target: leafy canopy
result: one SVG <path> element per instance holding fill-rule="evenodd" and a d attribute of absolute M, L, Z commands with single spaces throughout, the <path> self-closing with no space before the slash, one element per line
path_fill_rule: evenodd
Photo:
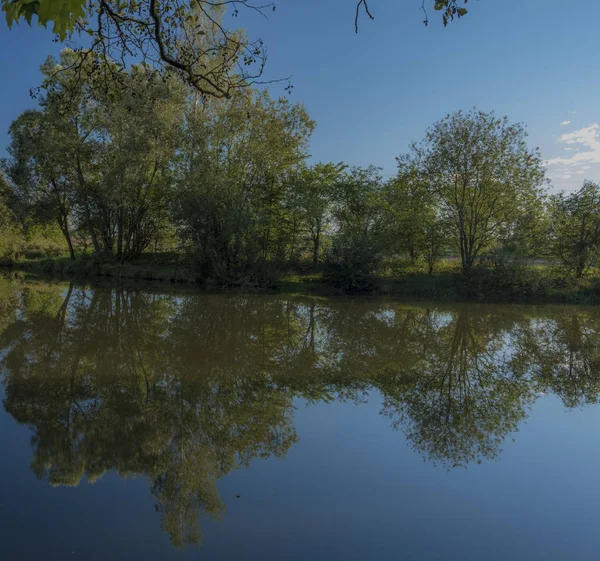
<path fill-rule="evenodd" d="M 9 28 L 22 17 L 30 26 L 33 18 L 36 15 L 40 26 L 46 26 L 53 22 L 53 32 L 57 34 L 61 40 L 66 39 L 68 33 L 73 30 L 75 20 L 80 17 L 85 17 L 85 0 L 2 0 L 2 8 L 5 13 L 6 20 Z"/>
<path fill-rule="evenodd" d="M 275 2 L 262 3 L 251 0 L 0 0 L 9 29 L 23 18 L 30 26 L 35 16 L 39 25 L 51 26 L 59 41 L 70 39 L 76 34 L 91 37 L 91 50 L 105 59 L 119 60 L 124 68 L 127 60 L 140 59 L 157 67 L 174 69 L 183 80 L 193 86 L 200 93 L 214 97 L 229 97 L 237 90 L 258 82 L 262 75 L 266 61 L 266 49 L 261 39 L 249 40 L 241 29 L 230 31 L 222 21 L 226 9 L 235 17 L 241 8 L 264 15 L 270 10 L 275 10 Z M 460 0 L 428 0 L 434 9 L 441 13 L 443 24 L 466 15 L 466 8 L 459 6 Z M 357 31 L 361 8 L 373 20 L 368 0 L 358 0 L 356 6 L 355 26 Z M 426 4 L 423 0 L 422 8 L 425 15 L 424 25 L 428 24 Z M 81 49 L 82 58 L 86 57 L 87 50 Z"/>

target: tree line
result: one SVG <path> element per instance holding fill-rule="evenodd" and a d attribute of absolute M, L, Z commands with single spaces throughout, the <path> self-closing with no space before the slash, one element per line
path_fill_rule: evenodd
<path fill-rule="evenodd" d="M 385 260 L 403 258 L 433 274 L 437 263 L 445 256 L 456 255 L 465 278 L 483 263 L 506 256 L 548 258 L 578 279 L 596 264 L 600 245 L 600 186 L 587 181 L 577 193 L 549 195 L 541 154 L 528 146 L 525 126 L 477 109 L 455 112 L 429 127 L 423 139 L 398 158 L 398 174 L 384 182 L 379 167 L 350 167 L 342 163 L 309 163 L 310 140 L 315 124 L 302 105 L 271 97 L 268 92 L 249 87 L 224 100 L 202 95 L 167 72 L 159 75 L 142 64 L 132 66 L 125 74 L 93 56 L 82 64 L 103 65 L 104 82 L 89 79 L 77 54 L 66 49 L 58 60 L 49 58 L 42 68 L 44 78 L 37 109 L 23 112 L 10 127 L 9 157 L 2 161 L 0 219 L 4 226 L 4 253 L 19 253 L 19 243 L 41 227 L 60 232 L 71 259 L 92 254 L 98 258 L 124 263 L 146 253 L 176 252 L 187 257 L 200 279 L 212 279 L 221 284 L 273 285 L 284 270 L 310 260 L 333 285 L 352 290 L 368 289 Z"/>

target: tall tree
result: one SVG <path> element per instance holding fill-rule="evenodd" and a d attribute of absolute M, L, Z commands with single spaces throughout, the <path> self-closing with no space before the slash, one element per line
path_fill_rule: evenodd
<path fill-rule="evenodd" d="M 500 242 L 506 230 L 533 207 L 543 192 L 544 170 L 538 149 L 530 149 L 526 142 L 526 130 L 522 124 L 510 124 L 507 118 L 498 118 L 493 114 L 475 110 L 465 112 L 460 111 L 449 115 L 429 128 L 422 143 L 412 145 L 410 155 L 401 161 L 402 167 L 411 166 L 417 169 L 420 176 L 437 199 L 443 214 L 452 222 L 454 243 L 460 254 L 463 273 L 468 274 L 481 254 Z"/>
<path fill-rule="evenodd" d="M 101 219 L 97 225 L 106 252 L 115 254 L 118 260 L 139 255 L 155 240 L 160 237 L 169 203 L 174 193 L 174 161 L 180 143 L 185 107 L 185 93 L 178 82 L 166 74 L 163 80 L 155 80 L 145 67 L 133 67 L 125 78 L 131 86 L 118 91 L 114 97 L 99 96 L 96 123 L 96 134 L 99 140 L 98 150 L 95 156 L 97 161 L 98 185 L 94 195 L 95 207 L 99 210 Z"/>
<path fill-rule="evenodd" d="M 413 265 L 421 259 L 426 261 L 430 276 L 437 261 L 442 257 L 448 245 L 448 222 L 441 214 L 435 195 L 421 177 L 418 168 L 403 158 L 398 158 L 399 170 L 397 177 L 390 181 L 386 187 L 386 198 L 387 208 L 393 224 L 391 234 L 393 247 L 399 251 L 407 253 Z"/>
<path fill-rule="evenodd" d="M 175 212 L 179 233 L 197 256 L 207 275 L 213 278 L 230 281 L 248 276 L 255 280 L 285 258 L 289 235 L 287 210 L 284 204 L 289 177 L 297 172 L 307 155 L 308 143 L 314 124 L 302 106 L 292 104 L 284 99 L 271 99 L 267 92 L 252 91 L 235 96 L 231 100 L 211 102 L 203 107 L 196 104 L 189 107 L 179 180 L 180 192 L 175 204 Z"/>
<path fill-rule="evenodd" d="M 77 182 L 71 163 L 69 151 L 65 149 L 68 137 L 68 124 L 57 111 L 30 111 L 25 112 L 14 121 L 10 128 L 11 143 L 8 148 L 9 158 L 4 163 L 4 168 L 11 180 L 11 191 L 19 213 L 34 221 L 54 221 L 58 224 L 68 246 L 71 258 L 75 260 L 75 251 L 71 234 L 73 215 L 77 194 Z"/>
<path fill-rule="evenodd" d="M 293 200 L 305 224 L 312 247 L 312 259 L 316 265 L 319 261 L 323 236 L 326 231 L 331 212 L 337 186 L 343 180 L 343 176 L 346 166 L 341 163 L 335 164 L 331 163 L 325 164 L 319 163 L 302 171 L 293 178 L 291 185 Z"/>
<path fill-rule="evenodd" d="M 80 82 L 76 72 L 69 68 L 75 57 L 73 51 L 65 50 L 59 62 L 50 58 L 42 68 L 45 78 L 39 111 L 24 112 L 11 127 L 10 157 L 5 166 L 13 181 L 18 197 L 31 215 L 43 215 L 57 221 L 67 242 L 72 258 L 76 256 L 71 234 L 72 227 L 80 227 L 85 230 L 96 252 L 114 255 L 120 260 L 141 253 L 160 233 L 173 182 L 171 177 L 176 150 L 179 145 L 185 102 L 184 91 L 179 82 L 167 75 L 158 80 L 142 66 L 133 66 L 128 73 L 118 79 L 127 81 L 129 87 L 121 89 L 99 89 L 91 82 Z"/>
<path fill-rule="evenodd" d="M 336 187 L 335 200 L 332 212 L 335 232 L 327 258 L 327 276 L 333 284 L 348 291 L 367 290 L 375 283 L 374 274 L 390 245 L 389 226 L 389 215 L 386 211 L 383 197 L 384 187 L 379 168 L 372 166 L 368 168 L 353 168 Z"/>

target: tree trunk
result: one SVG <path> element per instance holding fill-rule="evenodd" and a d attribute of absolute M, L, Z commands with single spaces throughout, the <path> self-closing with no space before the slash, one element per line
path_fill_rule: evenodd
<path fill-rule="evenodd" d="M 123 231 L 124 223 L 123 210 L 121 207 L 118 212 L 117 225 L 117 260 L 122 263 L 123 257 Z"/>
<path fill-rule="evenodd" d="M 99 243 L 94 229 L 92 223 L 88 197 L 87 188 L 82 168 L 78 149 L 75 150 L 76 158 L 77 172 L 84 205 L 84 214 L 86 225 L 94 247 L 94 251 L 98 254 L 101 252 Z"/>
<path fill-rule="evenodd" d="M 68 218 L 62 211 L 62 205 L 61 207 L 61 215 L 58 221 L 59 226 L 68 245 L 71 260 L 75 260 L 75 253 L 74 248 L 70 234 L 68 223 Z"/>
<path fill-rule="evenodd" d="M 579 279 L 582 277 L 586 267 L 585 268 L 586 262 L 585 255 L 582 253 L 579 257 L 576 270 L 576 278 Z"/>
<path fill-rule="evenodd" d="M 418 256 L 413 244 L 411 243 L 408 250 L 410 259 L 412 265 L 415 265 L 417 261 L 418 257 Z"/>
<path fill-rule="evenodd" d="M 313 261 L 315 265 L 318 264 L 319 258 L 320 240 L 318 235 L 313 241 Z"/>
<path fill-rule="evenodd" d="M 468 276 L 471 272 L 473 264 L 473 257 L 470 255 L 463 255 L 462 258 L 462 271 L 464 276 Z"/>
<path fill-rule="evenodd" d="M 293 221 L 292 232 L 292 236 L 290 244 L 289 260 L 289 263 L 293 262 L 294 260 L 296 248 L 297 226 L 297 221 L 295 216 L 294 215 Z"/>
<path fill-rule="evenodd" d="M 472 247 L 465 238 L 461 234 L 461 244 L 460 249 L 461 257 L 462 271 L 464 276 L 469 276 L 473 266 L 474 262 L 474 257 Z"/>
<path fill-rule="evenodd" d="M 63 233 L 66 239 L 68 245 L 70 257 L 73 262 L 76 258 L 75 253 L 70 234 L 68 227 L 67 226 Z"/>
<path fill-rule="evenodd" d="M 59 193 L 56 182 L 52 180 L 51 185 L 56 197 L 59 206 L 60 214 L 57 220 L 60 228 L 67 242 L 71 259 L 75 261 L 75 254 L 69 230 L 69 212 Z"/>
<path fill-rule="evenodd" d="M 320 241 L 321 221 L 318 219 L 315 234 L 313 237 L 313 261 L 315 265 L 318 264 L 319 259 Z"/>

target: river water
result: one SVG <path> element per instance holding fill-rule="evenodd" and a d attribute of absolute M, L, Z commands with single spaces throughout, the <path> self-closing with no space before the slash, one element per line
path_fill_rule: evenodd
<path fill-rule="evenodd" d="M 89 288 L 60 283 L 0 280 L 0 558 L 4 560 L 246 560 L 587 560 L 598 559 L 600 495 L 600 309 L 574 307 L 415 303 L 373 299 L 328 299 L 283 295 L 214 295 L 188 291 L 162 292 L 154 288 Z"/>

